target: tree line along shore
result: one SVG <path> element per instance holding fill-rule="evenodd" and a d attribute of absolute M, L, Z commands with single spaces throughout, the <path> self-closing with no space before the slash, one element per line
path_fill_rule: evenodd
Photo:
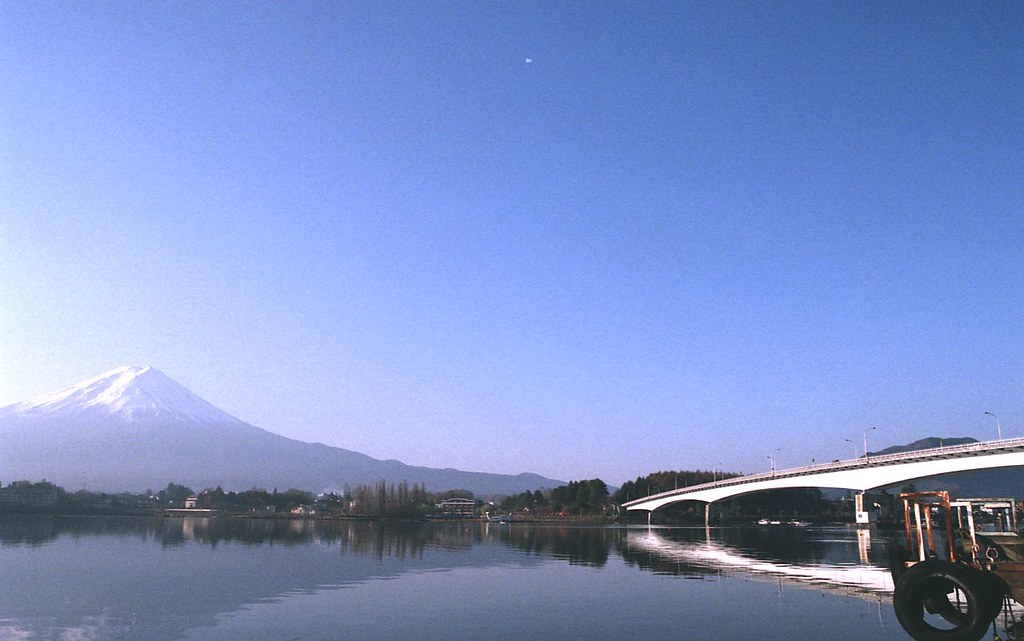
<path fill-rule="evenodd" d="M 472 492 L 456 489 L 432 492 L 420 483 L 378 481 L 373 484 L 359 484 L 334 492 L 318 493 L 292 488 L 286 490 L 255 488 L 242 491 L 227 491 L 220 487 L 198 490 L 173 482 L 158 491 L 107 493 L 86 490 L 69 491 L 49 481 L 16 481 L 0 487 L 0 513 L 30 513 L 83 515 L 226 515 L 271 518 L 341 518 L 426 519 L 579 520 L 597 521 L 646 520 L 646 512 L 629 512 L 618 509 L 622 502 L 663 491 L 740 475 L 732 472 L 698 471 L 659 471 L 627 482 L 613 490 L 601 479 L 579 480 L 554 488 L 542 488 L 511 496 L 477 497 Z M 795 489 L 741 496 L 714 505 L 718 520 L 743 520 L 762 517 L 795 518 L 833 522 L 851 520 L 852 514 L 844 499 L 830 499 L 817 489 Z M 657 512 L 660 521 L 703 521 L 703 507 L 684 503 Z"/>

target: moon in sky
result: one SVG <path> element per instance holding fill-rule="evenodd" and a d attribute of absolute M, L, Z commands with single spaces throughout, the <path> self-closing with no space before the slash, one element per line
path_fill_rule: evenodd
<path fill-rule="evenodd" d="M 528 64 L 533 62 L 533 59 L 529 57 L 528 57 L 526 58 L 525 59 L 525 63 Z"/>

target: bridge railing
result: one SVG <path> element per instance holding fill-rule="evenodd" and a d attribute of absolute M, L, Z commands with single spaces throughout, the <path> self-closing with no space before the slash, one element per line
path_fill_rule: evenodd
<path fill-rule="evenodd" d="M 765 480 L 809 475 L 872 466 L 879 466 L 916 460 L 923 460 L 965 455 L 975 452 L 999 450 L 1014 450 L 1024 448 L 1024 437 L 941 447 L 882 455 L 860 457 L 856 459 L 839 460 L 830 462 L 734 477 L 662 492 L 625 502 L 624 506 L 701 490 L 739 485 Z"/>

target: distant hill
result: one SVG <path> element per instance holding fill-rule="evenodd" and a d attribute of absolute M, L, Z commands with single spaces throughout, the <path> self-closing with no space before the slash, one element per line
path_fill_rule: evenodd
<path fill-rule="evenodd" d="M 882 455 L 900 453 L 947 446 L 951 446 L 974 443 L 978 442 L 978 440 L 970 437 L 951 437 L 947 438 L 937 437 L 927 437 L 905 445 L 900 445 L 892 446 L 876 452 L 870 452 L 870 456 Z"/>
<path fill-rule="evenodd" d="M 411 466 L 395 460 L 379 460 L 350 450 L 290 439 L 246 423 L 213 406 L 159 371 L 149 367 L 120 368 L 49 395 L 0 409 L 0 481 L 47 479 L 70 490 L 137 491 L 162 488 L 172 481 L 198 489 L 220 486 L 228 490 L 295 488 L 313 491 L 342 490 L 347 485 L 408 482 L 424 484 L 428 490 L 467 489 L 479 496 L 507 495 L 564 485 L 565 482 L 529 473 L 510 475 Z"/>

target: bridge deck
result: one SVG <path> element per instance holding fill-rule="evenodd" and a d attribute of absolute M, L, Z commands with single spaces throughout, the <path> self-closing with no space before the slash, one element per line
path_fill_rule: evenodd
<path fill-rule="evenodd" d="M 1009 439 L 919 450 L 818 464 L 730 478 L 721 480 L 658 493 L 623 503 L 622 507 L 626 508 L 663 499 L 691 494 L 704 490 L 723 488 L 771 480 L 812 476 L 849 470 L 907 464 L 913 462 L 982 456 L 988 456 L 999 453 L 1024 452 L 1024 438 Z"/>

